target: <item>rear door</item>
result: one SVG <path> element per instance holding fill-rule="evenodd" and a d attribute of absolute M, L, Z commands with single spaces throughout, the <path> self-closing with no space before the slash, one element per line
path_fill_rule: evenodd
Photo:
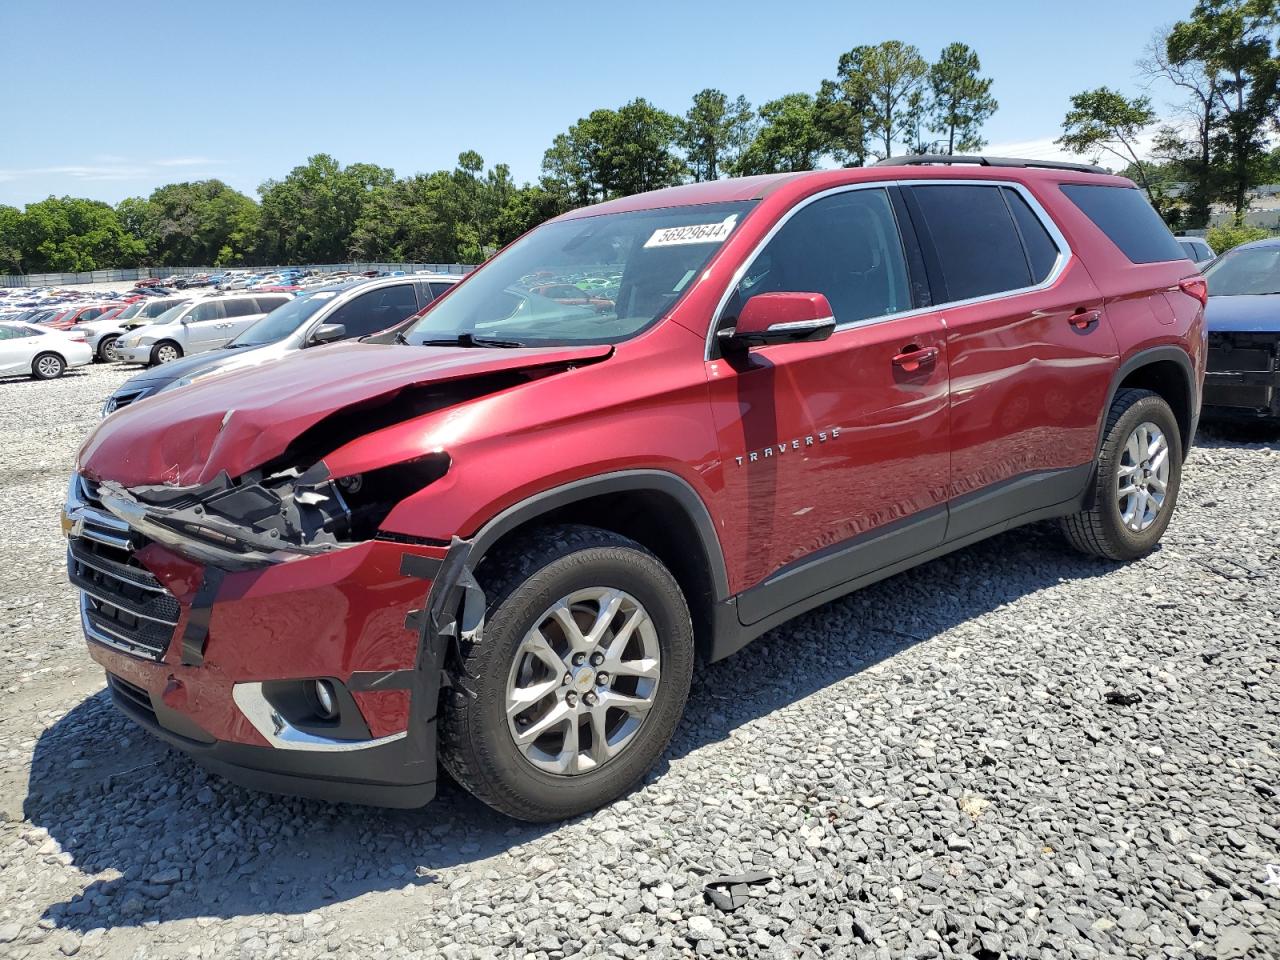
<path fill-rule="evenodd" d="M 725 518 L 734 529 L 725 531 L 728 568 L 744 571 L 737 610 L 744 623 L 752 623 L 859 576 L 938 545 L 943 537 L 948 476 L 947 356 L 944 327 L 923 301 L 922 269 L 912 232 L 893 189 L 881 185 L 837 190 L 799 205 L 752 259 L 719 314 L 717 328 L 730 328 L 741 306 L 754 294 L 787 291 L 825 294 L 839 327 L 827 342 L 775 345 L 751 351 L 744 359 L 710 355 L 708 381 L 724 472 Z"/>
<path fill-rule="evenodd" d="M 31 351 L 25 332 L 19 327 L 0 323 L 0 375 L 6 375 L 30 372 Z"/>
<path fill-rule="evenodd" d="M 929 272 L 933 298 L 944 321 L 950 366 L 951 510 L 948 539 L 954 539 L 1074 496 L 1082 490 L 1095 455 L 1098 411 L 1104 407 L 1117 361 L 1117 343 L 1104 313 L 1102 298 L 1081 261 L 1072 257 L 1064 237 L 1028 191 L 1020 185 L 973 181 L 927 181 L 904 187 Z"/>

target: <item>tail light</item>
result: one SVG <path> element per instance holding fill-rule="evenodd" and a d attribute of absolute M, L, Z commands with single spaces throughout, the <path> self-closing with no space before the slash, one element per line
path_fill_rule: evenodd
<path fill-rule="evenodd" d="M 1181 290 L 1188 295 L 1199 301 L 1202 306 L 1207 305 L 1208 293 L 1207 282 L 1203 276 L 1196 276 L 1181 280 L 1178 285 Z"/>

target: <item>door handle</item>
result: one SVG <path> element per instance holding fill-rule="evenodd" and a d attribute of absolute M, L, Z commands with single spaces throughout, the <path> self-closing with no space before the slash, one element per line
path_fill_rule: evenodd
<path fill-rule="evenodd" d="M 922 348 L 914 344 L 903 347 L 902 352 L 895 355 L 892 359 L 893 364 L 907 372 L 914 372 L 925 366 L 933 365 L 939 354 L 939 348 L 932 346 Z"/>
<path fill-rule="evenodd" d="M 1078 330 L 1087 330 L 1099 321 L 1101 316 L 1101 311 L 1096 309 L 1088 310 L 1081 308 L 1072 313 L 1069 318 L 1070 324 Z"/>

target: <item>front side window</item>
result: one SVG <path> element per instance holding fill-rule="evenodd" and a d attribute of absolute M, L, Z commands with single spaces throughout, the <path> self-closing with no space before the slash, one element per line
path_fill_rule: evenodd
<path fill-rule="evenodd" d="M 721 315 L 721 323 L 729 324 L 752 295 L 774 292 L 822 293 L 831 305 L 837 324 L 846 324 L 909 310 L 913 307 L 902 243 L 890 200 L 883 188 L 846 191 L 819 199 L 799 209 L 770 240 L 750 264 Z"/>
<path fill-rule="evenodd" d="M 404 336 L 410 344 L 463 341 L 482 345 L 486 339 L 526 345 L 614 343 L 631 338 L 663 317 L 674 306 L 710 259 L 753 208 L 751 200 L 596 215 L 547 223 L 518 240 L 436 304 Z M 536 291 L 551 284 L 568 284 L 584 291 L 583 303 L 566 303 Z"/>
<path fill-rule="evenodd" d="M 347 337 L 360 337 L 379 332 L 407 318 L 418 310 L 417 296 L 412 282 L 377 289 L 363 294 L 336 310 L 326 322 L 344 325 Z"/>
<path fill-rule="evenodd" d="M 220 301 L 207 301 L 198 304 L 193 308 L 187 318 L 188 322 L 198 322 L 222 319 L 224 315 L 224 304 Z"/>
<path fill-rule="evenodd" d="M 1131 263 L 1140 264 L 1180 260 L 1185 258 L 1181 248 L 1159 215 L 1137 188 L 1085 184 L 1063 184 L 1061 190 L 1121 251 Z"/>
<path fill-rule="evenodd" d="M 1238 247 L 1224 254 L 1205 270 L 1204 275 L 1207 281 L 1210 296 L 1280 295 L 1280 246 Z"/>
<path fill-rule="evenodd" d="M 1032 285 L 1031 268 L 1011 212 L 998 186 L 953 183 L 911 187 L 911 193 L 923 217 L 936 254 L 945 290 L 944 302 L 962 301 L 1025 288 Z"/>

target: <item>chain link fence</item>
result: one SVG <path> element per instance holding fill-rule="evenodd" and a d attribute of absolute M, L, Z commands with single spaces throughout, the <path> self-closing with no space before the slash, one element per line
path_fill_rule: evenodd
<path fill-rule="evenodd" d="M 18 275 L 0 275 L 0 287 L 38 288 L 43 287 L 65 287 L 83 284 L 132 281 L 173 276 L 189 276 L 200 273 L 219 274 L 229 269 L 207 266 L 185 267 L 147 267 L 132 269 L 115 269 L 76 273 L 53 273 Z M 381 272 L 402 271 L 406 273 L 424 272 L 454 274 L 465 274 L 475 269 L 474 265 L 453 264 L 368 262 L 347 262 L 329 264 L 282 265 L 248 268 L 252 273 L 269 273 L 283 269 L 287 266 L 324 273 L 348 272 L 359 273 L 375 270 Z"/>

